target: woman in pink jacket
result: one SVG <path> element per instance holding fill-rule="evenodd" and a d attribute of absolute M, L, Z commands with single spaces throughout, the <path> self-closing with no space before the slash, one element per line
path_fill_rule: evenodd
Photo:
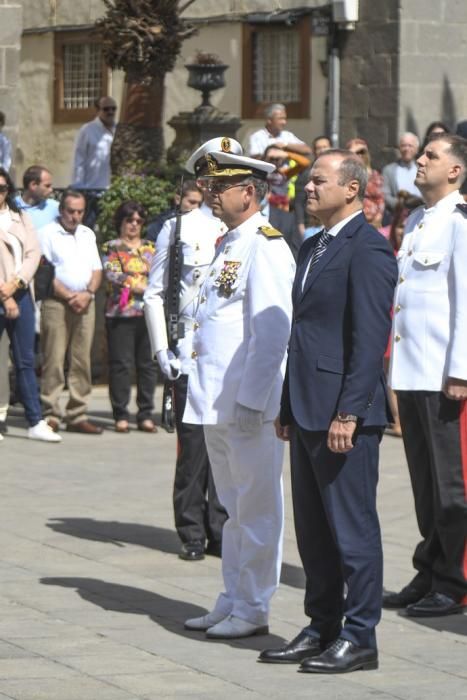
<path fill-rule="evenodd" d="M 53 432 L 43 419 L 34 367 L 35 314 L 32 282 L 40 260 L 40 249 L 35 230 L 27 214 L 20 212 L 14 201 L 14 185 L 7 171 L 0 167 L 0 337 L 5 330 L 9 335 L 17 379 L 17 384 L 29 426 L 28 438 L 54 442 L 61 442 L 61 437 Z"/>

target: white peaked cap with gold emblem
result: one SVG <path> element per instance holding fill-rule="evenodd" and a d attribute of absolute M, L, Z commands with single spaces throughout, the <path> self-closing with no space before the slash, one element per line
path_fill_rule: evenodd
<path fill-rule="evenodd" d="M 224 152 L 239 155 L 243 155 L 243 150 L 241 144 L 235 139 L 228 137 L 216 137 L 202 144 L 189 158 L 184 169 L 193 174 L 198 175 L 200 170 L 206 163 L 205 158 L 208 153 L 215 152 Z"/>
<path fill-rule="evenodd" d="M 207 165 L 207 169 L 202 177 L 213 178 L 217 177 L 252 176 L 266 180 L 268 175 L 276 170 L 276 166 L 271 163 L 241 155 L 237 155 L 227 152 L 210 152 L 205 157 Z"/>

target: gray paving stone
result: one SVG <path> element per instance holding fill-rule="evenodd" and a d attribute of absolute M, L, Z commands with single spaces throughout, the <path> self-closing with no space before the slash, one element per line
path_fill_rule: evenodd
<path fill-rule="evenodd" d="M 25 429 L 17 426 L 10 432 L 20 437 L 5 439 L 0 446 L 2 479 L 0 549 L 0 696 L 22 700 L 159 700 L 163 698 L 199 698 L 205 700 L 312 698 L 318 700 L 438 700 L 442 697 L 466 698 L 467 616 L 421 622 L 401 617 L 395 612 L 385 610 L 379 629 L 380 671 L 331 678 L 297 673 L 296 666 L 280 667 L 256 663 L 259 651 L 295 636 L 303 624 L 303 578 L 293 530 L 288 464 L 285 468 L 286 516 L 282 584 L 271 603 L 270 636 L 219 643 L 183 629 L 183 620 L 210 609 L 221 587 L 220 560 L 210 558 L 195 564 L 178 560 L 179 541 L 174 533 L 171 501 L 175 438 L 161 431 L 154 437 L 136 433 L 119 437 L 117 454 L 114 432 L 106 431 L 100 439 L 65 434 L 61 446 L 38 445 L 24 439 Z M 418 538 L 409 481 L 400 440 L 383 439 L 379 502 L 384 545 L 386 586 L 400 587 L 412 576 L 411 555 Z M 96 389 L 92 406 L 97 411 L 109 411 L 105 389 Z"/>

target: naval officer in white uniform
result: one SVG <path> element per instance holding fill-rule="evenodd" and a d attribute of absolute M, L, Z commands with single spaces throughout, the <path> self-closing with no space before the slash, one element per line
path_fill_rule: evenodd
<path fill-rule="evenodd" d="M 466 552 L 467 516 L 467 359 L 467 207 L 459 191 L 467 173 L 467 141 L 458 136 L 443 134 L 430 140 L 417 160 L 418 168 L 415 183 L 422 192 L 426 205 L 415 210 L 407 221 L 402 245 L 398 257 L 400 275 L 394 302 L 393 339 L 389 380 L 397 394 L 404 442 L 414 495 L 417 519 L 422 538 L 414 552 L 413 563 L 417 573 L 400 592 L 385 592 L 382 603 L 385 608 L 405 608 L 407 615 L 414 617 L 442 616 L 460 612 L 467 603 L 467 561 Z"/>
<path fill-rule="evenodd" d="M 222 529 L 227 516 L 217 497 L 207 453 L 202 425 L 182 422 L 186 399 L 188 372 L 191 366 L 191 358 L 195 311 L 198 295 L 215 252 L 215 242 L 227 231 L 226 227 L 219 218 L 214 217 L 208 205 L 209 198 L 208 194 L 200 207 L 182 216 L 180 233 L 183 258 L 180 285 L 180 299 L 179 312 L 185 335 L 178 341 L 177 356 L 168 348 L 164 301 L 169 281 L 170 246 L 174 243 L 176 219 L 172 218 L 165 222 L 157 239 L 156 254 L 154 258 L 145 295 L 145 315 L 153 352 L 163 372 L 170 378 L 175 380 L 173 385 L 175 416 L 178 444 L 173 495 L 175 525 L 182 544 L 179 557 L 188 561 L 196 561 L 204 558 L 205 552 L 217 556 L 221 554 Z M 211 140 L 195 151 L 186 164 L 185 169 L 196 176 L 201 175 L 206 167 L 205 154 L 212 150 L 221 150 L 222 144 L 235 153 L 242 154 L 242 145 L 233 139 L 225 140 L 220 137 Z"/>
<path fill-rule="evenodd" d="M 184 421 L 202 424 L 218 495 L 228 514 L 223 532 L 222 563 L 225 590 L 219 595 L 211 612 L 203 617 L 186 620 L 186 629 L 205 631 L 210 638 L 234 638 L 267 633 L 269 603 L 279 581 L 283 519 L 282 473 L 283 445 L 274 435 L 273 421 L 278 412 L 286 351 L 291 325 L 291 291 L 295 269 L 293 257 L 281 234 L 267 225 L 260 211 L 260 204 L 267 190 L 266 175 L 275 168 L 268 163 L 223 152 L 208 155 L 209 177 L 199 179 L 198 184 L 211 192 L 213 213 L 221 218 L 228 227 L 228 232 L 219 245 L 199 295 Z"/>

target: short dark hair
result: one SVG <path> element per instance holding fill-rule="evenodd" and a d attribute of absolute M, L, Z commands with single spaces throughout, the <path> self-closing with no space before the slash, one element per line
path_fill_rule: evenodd
<path fill-rule="evenodd" d="M 195 180 L 189 179 L 184 181 L 180 190 L 180 185 L 177 189 L 177 194 L 182 198 L 186 196 L 190 192 L 196 191 L 202 194 L 202 190 L 197 184 Z"/>
<path fill-rule="evenodd" d="M 41 165 L 32 165 L 27 168 L 23 174 L 23 189 L 26 190 L 31 183 L 40 183 L 43 172 L 51 173 L 47 168 Z"/>
<path fill-rule="evenodd" d="M 445 133 L 436 134 L 430 139 L 430 143 L 437 141 L 443 141 L 449 145 L 449 151 L 453 157 L 459 160 L 464 172 L 464 178 L 467 171 L 467 139 L 457 135 Z"/>
<path fill-rule="evenodd" d="M 118 207 L 114 214 L 113 220 L 115 229 L 118 235 L 119 235 L 122 224 L 125 219 L 130 217 L 136 213 L 146 222 L 147 216 L 147 212 L 143 205 L 134 200 L 127 200 Z"/>
<path fill-rule="evenodd" d="M 101 95 L 101 96 L 95 99 L 94 104 L 95 108 L 99 110 L 101 107 L 101 101 L 104 99 L 110 99 L 114 101 L 114 98 L 108 95 Z"/>
<path fill-rule="evenodd" d="M 12 179 L 7 170 L 1 167 L 0 168 L 0 177 L 3 177 L 5 179 L 8 189 L 6 199 L 6 203 L 11 210 L 18 213 L 20 211 L 15 201 L 14 197 L 16 190 L 15 185 Z"/>
<path fill-rule="evenodd" d="M 59 205 L 59 211 L 62 211 L 64 209 L 65 203 L 68 198 L 78 198 L 83 199 L 86 205 L 86 199 L 85 195 L 81 191 L 70 188 L 67 188 L 62 194 Z"/>
<path fill-rule="evenodd" d="M 312 146 L 313 150 L 316 144 L 319 140 L 327 140 L 331 145 L 331 138 L 324 134 L 316 137 L 312 140 Z"/>
<path fill-rule="evenodd" d="M 332 148 L 323 153 L 316 159 L 315 163 L 320 159 L 326 157 L 336 155 L 342 156 L 342 161 L 338 169 L 339 178 L 337 183 L 341 186 L 346 184 L 352 180 L 356 180 L 359 184 L 358 192 L 357 196 L 359 200 L 363 201 L 368 181 L 368 174 L 366 166 L 350 150 L 336 148 Z"/>

